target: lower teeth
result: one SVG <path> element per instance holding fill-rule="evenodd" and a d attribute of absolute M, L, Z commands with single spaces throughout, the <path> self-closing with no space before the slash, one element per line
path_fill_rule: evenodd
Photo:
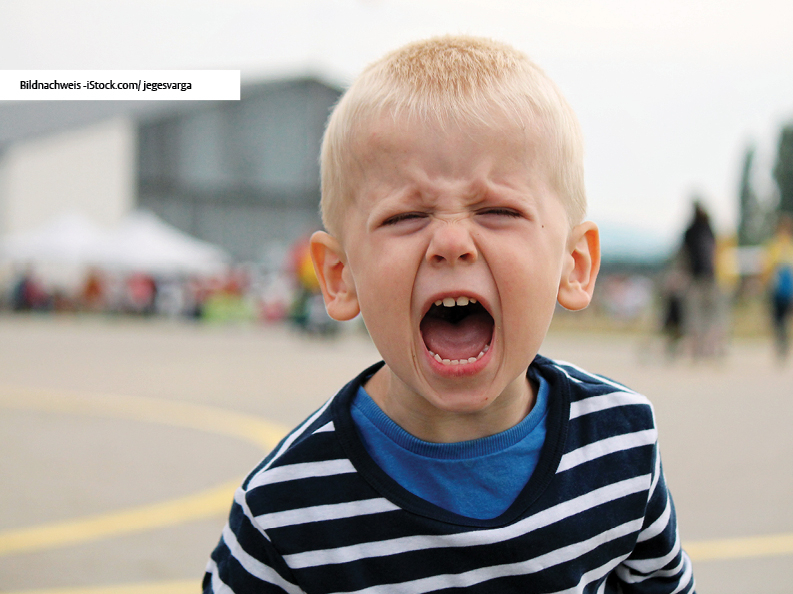
<path fill-rule="evenodd" d="M 445 365 L 464 365 L 469 363 L 473 363 L 480 359 L 489 349 L 489 344 L 475 357 L 471 357 L 467 359 L 454 360 L 446 359 L 441 358 L 438 354 L 428 351 L 433 358 Z"/>

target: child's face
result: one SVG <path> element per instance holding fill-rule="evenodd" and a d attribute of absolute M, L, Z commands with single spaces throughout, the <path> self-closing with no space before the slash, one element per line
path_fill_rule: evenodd
<path fill-rule="evenodd" d="M 358 145 L 355 202 L 348 211 L 343 228 L 343 250 L 339 259 L 340 282 L 348 288 L 344 318 L 360 310 L 374 342 L 394 376 L 389 385 L 394 397 L 412 400 L 417 411 L 439 411 L 468 414 L 483 410 L 497 400 L 521 399 L 529 394 L 524 373 L 541 346 L 558 300 L 571 310 L 585 306 L 565 293 L 567 278 L 577 270 L 575 248 L 582 246 L 581 233 L 571 229 L 564 207 L 552 189 L 542 142 L 506 125 L 503 130 L 468 129 L 441 132 L 437 128 L 382 122 Z M 334 302 L 325 292 L 330 314 L 334 315 Z"/>

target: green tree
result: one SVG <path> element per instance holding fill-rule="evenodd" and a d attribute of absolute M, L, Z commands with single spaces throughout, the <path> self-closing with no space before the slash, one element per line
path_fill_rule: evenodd
<path fill-rule="evenodd" d="M 780 196 L 778 212 L 793 215 L 793 122 L 784 127 L 781 132 L 776 163 L 773 172 L 774 177 L 778 187 Z"/>
<path fill-rule="evenodd" d="M 741 178 L 739 195 L 740 205 L 738 232 L 738 243 L 743 246 L 756 245 L 762 241 L 765 224 L 765 213 L 752 186 L 751 177 L 755 151 L 753 147 L 748 147 L 745 154 Z"/>

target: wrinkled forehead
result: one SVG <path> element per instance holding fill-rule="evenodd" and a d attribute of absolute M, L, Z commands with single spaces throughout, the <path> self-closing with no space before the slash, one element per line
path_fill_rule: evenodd
<path fill-rule="evenodd" d="M 541 167 L 550 174 L 552 150 L 546 122 L 540 117 L 519 118 L 497 111 L 481 114 L 476 118 L 451 117 L 447 118 L 428 117 L 409 112 L 383 109 L 358 119 L 351 132 L 349 146 L 349 169 L 346 173 L 352 196 L 356 195 L 355 186 L 374 173 L 383 173 L 391 161 L 427 158 L 434 147 L 439 155 L 451 146 L 457 156 L 472 157 L 490 154 L 497 155 L 504 168 L 514 169 L 521 167 L 534 171 Z"/>

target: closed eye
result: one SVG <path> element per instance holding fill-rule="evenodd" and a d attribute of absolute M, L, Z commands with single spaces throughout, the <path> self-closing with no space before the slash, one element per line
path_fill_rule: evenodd
<path fill-rule="evenodd" d="M 389 217 L 383 221 L 382 226 L 387 226 L 394 225 L 401 222 L 410 220 L 426 218 L 427 214 L 419 212 L 408 212 L 406 213 L 402 213 Z"/>
<path fill-rule="evenodd" d="M 488 215 L 503 216 L 508 217 L 519 218 L 523 216 L 519 211 L 509 208 L 487 208 L 479 211 L 475 214 L 482 215 Z"/>

